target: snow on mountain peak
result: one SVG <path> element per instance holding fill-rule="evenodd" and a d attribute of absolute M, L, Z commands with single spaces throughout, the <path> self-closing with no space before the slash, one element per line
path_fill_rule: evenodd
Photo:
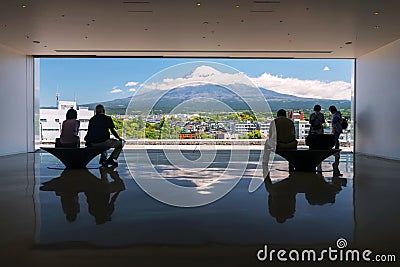
<path fill-rule="evenodd" d="M 202 65 L 204 66 L 200 66 L 195 69 L 189 74 L 185 77 L 188 78 L 205 78 L 222 74 L 221 72 L 209 66 Z"/>

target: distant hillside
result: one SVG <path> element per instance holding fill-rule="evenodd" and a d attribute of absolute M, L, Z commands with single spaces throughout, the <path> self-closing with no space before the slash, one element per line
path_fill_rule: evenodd
<path fill-rule="evenodd" d="M 224 110 L 228 107 L 233 110 L 245 110 L 254 109 L 265 110 L 265 103 L 260 94 L 254 93 L 254 89 L 250 89 L 243 85 L 237 86 L 238 95 L 219 85 L 208 85 L 191 86 L 173 89 L 169 91 L 153 90 L 135 96 L 134 105 L 130 106 L 130 111 L 144 111 L 153 106 L 153 111 L 158 112 L 169 113 L 179 106 L 179 112 L 185 112 L 218 111 L 224 105 L 215 105 L 222 101 L 225 105 Z M 279 109 L 283 108 L 289 110 L 311 110 L 315 104 L 319 104 L 323 107 L 327 109 L 330 105 L 334 105 L 340 109 L 350 109 L 351 102 L 348 100 L 332 100 L 324 99 L 304 98 L 291 95 L 278 93 L 264 88 L 259 88 L 262 94 L 268 102 L 272 112 L 276 112 Z M 109 114 L 125 114 L 127 108 L 131 100 L 131 96 L 126 98 L 116 99 L 102 103 Z M 80 104 L 80 106 L 87 106 L 93 110 L 98 103 L 90 103 L 86 104 Z M 191 102 L 187 105 L 181 105 L 186 102 Z"/>

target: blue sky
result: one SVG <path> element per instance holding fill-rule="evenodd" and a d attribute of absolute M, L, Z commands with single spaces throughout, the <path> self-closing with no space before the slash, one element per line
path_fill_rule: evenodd
<path fill-rule="evenodd" d="M 340 59 L 296 59 L 292 60 L 280 59 L 186 59 L 161 58 L 41 58 L 40 63 L 40 92 L 41 106 L 55 106 L 55 95 L 58 87 L 62 100 L 72 100 L 75 96 L 79 104 L 105 101 L 129 96 L 133 94 L 126 85 L 129 82 L 138 83 L 137 87 L 155 74 L 169 67 L 182 63 L 196 61 L 210 61 L 225 64 L 242 72 L 258 81 L 275 78 L 274 88 L 270 83 L 259 83 L 264 87 L 281 92 L 300 95 L 305 91 L 325 92 L 325 95 L 330 95 L 335 92 L 339 92 L 337 98 L 341 99 L 352 80 L 354 60 Z M 309 86 L 308 91 L 301 86 Z M 180 75 L 185 76 L 187 72 Z M 344 92 L 340 96 L 340 91 Z M 262 75 L 266 73 L 270 75 Z"/>

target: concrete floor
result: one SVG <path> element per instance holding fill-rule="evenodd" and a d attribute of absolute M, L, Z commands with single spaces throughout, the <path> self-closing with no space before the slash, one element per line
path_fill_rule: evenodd
<path fill-rule="evenodd" d="M 278 156 L 271 167 L 270 179 L 260 183 L 263 176 L 260 161 L 260 150 L 250 150 L 246 163 L 227 164 L 235 152 L 223 150 L 213 151 L 195 151 L 125 150 L 124 157 L 120 157 L 120 166 L 115 170 L 99 170 L 95 160 L 88 165 L 89 170 L 62 170 L 62 165 L 52 156 L 47 153 L 31 153 L 0 157 L 1 172 L 0 177 L 0 253 L 2 266 L 107 266 L 121 264 L 132 266 L 205 266 L 254 266 L 267 264 L 257 260 L 256 253 L 267 244 L 273 248 L 309 248 L 322 249 L 335 246 L 337 239 L 344 238 L 348 243 L 348 248 L 370 249 L 375 253 L 399 255 L 398 243 L 400 239 L 399 180 L 400 163 L 396 161 L 360 156 L 349 153 L 342 153 L 339 169 L 344 175 L 339 178 L 332 175 L 332 157 L 323 162 L 321 174 L 299 173 L 289 176 L 286 162 Z M 171 206 L 156 200 L 144 192 L 139 186 L 144 180 L 155 179 L 155 174 L 172 184 L 198 189 L 195 194 L 172 199 L 185 202 L 195 199 L 202 201 L 208 197 L 219 193 L 222 187 L 232 182 L 236 173 L 231 170 L 243 170 L 243 176 L 227 194 L 215 201 L 199 207 L 189 208 Z M 172 194 L 163 184 L 154 184 L 155 190 L 150 193 L 166 199 Z M 252 183 L 260 186 L 253 192 L 248 192 Z M 146 164 L 152 164 L 155 173 L 149 173 Z"/>

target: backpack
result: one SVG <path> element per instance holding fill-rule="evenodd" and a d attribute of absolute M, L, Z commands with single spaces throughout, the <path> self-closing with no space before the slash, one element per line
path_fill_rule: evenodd
<path fill-rule="evenodd" d="M 320 129 L 322 127 L 322 123 L 321 121 L 323 118 L 323 114 L 319 113 L 318 115 L 314 113 L 313 112 L 310 116 L 310 118 L 309 122 L 312 128 L 315 129 Z"/>
<path fill-rule="evenodd" d="M 347 129 L 348 126 L 348 122 L 347 118 L 343 117 L 341 123 L 342 128 L 343 130 Z"/>

